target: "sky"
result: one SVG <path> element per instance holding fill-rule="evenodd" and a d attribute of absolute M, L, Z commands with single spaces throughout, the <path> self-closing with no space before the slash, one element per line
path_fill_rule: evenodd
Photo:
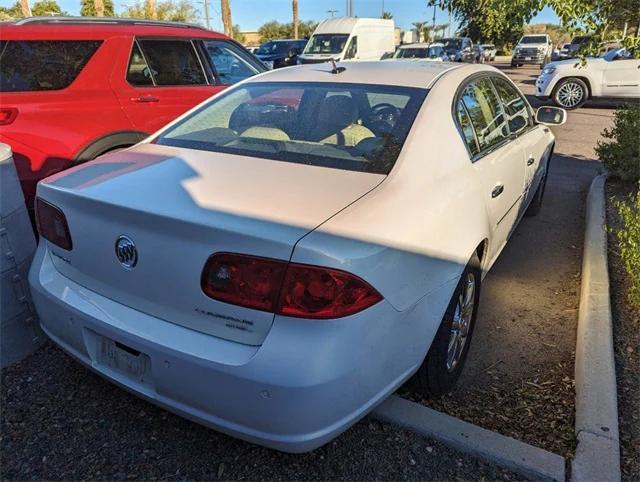
<path fill-rule="evenodd" d="M 405 30 L 410 29 L 413 22 L 420 21 L 432 22 L 433 14 L 433 8 L 427 8 L 427 0 L 353 0 L 354 15 L 361 17 L 380 17 L 384 5 L 384 10 L 392 13 L 396 25 Z M 259 26 L 270 20 L 277 20 L 281 22 L 291 22 L 291 0 L 231 0 L 232 18 L 234 24 L 238 24 L 243 31 L 257 30 Z M 336 10 L 335 16 L 343 16 L 346 12 L 346 0 L 299 0 L 299 15 L 301 20 L 312 20 L 319 21 L 330 16 L 329 10 Z M 209 0 L 209 7 L 212 29 L 222 30 L 222 24 L 220 14 L 220 2 L 216 0 Z M 559 23 L 558 18 L 547 6 L 533 19 L 531 23 Z M 73 15 L 79 15 L 80 0 L 57 0 L 63 9 Z M 437 9 L 436 14 L 436 24 L 449 23 L 448 13 Z M 121 12 L 127 4 L 134 3 L 134 0 L 114 0 L 116 11 Z M 204 22 L 203 0 L 190 0 L 199 10 L 202 17 L 200 21 Z M 9 6 L 14 4 L 16 0 L 0 0 L 0 5 Z M 455 29 L 455 22 L 452 18 L 452 34 Z"/>

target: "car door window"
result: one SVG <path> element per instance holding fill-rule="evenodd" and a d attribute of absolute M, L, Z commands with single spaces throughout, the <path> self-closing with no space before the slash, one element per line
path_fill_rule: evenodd
<path fill-rule="evenodd" d="M 457 104 L 456 111 L 457 121 L 466 144 L 472 156 L 474 156 L 479 153 L 479 149 L 469 115 L 461 99 Z"/>
<path fill-rule="evenodd" d="M 472 82 L 464 89 L 461 100 L 466 108 L 478 142 L 480 152 L 485 151 L 501 143 L 510 136 L 502 106 L 490 80 L 486 77 Z"/>
<path fill-rule="evenodd" d="M 130 84 L 136 86 L 150 86 L 154 85 L 153 74 L 146 61 L 136 41 L 134 41 L 128 67 L 126 80 Z"/>
<path fill-rule="evenodd" d="M 507 80 L 496 77 L 493 77 L 492 80 L 498 94 L 508 117 L 507 116 L 510 132 L 518 134 L 522 132 L 533 124 L 533 119 L 526 101 L 520 92 L 511 84 Z"/>
<path fill-rule="evenodd" d="M 348 59 L 353 59 L 356 57 L 357 49 L 357 36 L 353 36 L 351 40 L 345 54 L 345 60 Z"/>
<path fill-rule="evenodd" d="M 191 41 L 187 40 L 170 40 L 142 39 L 138 41 L 148 65 L 152 72 L 155 84 L 159 86 L 202 85 L 207 85 L 205 73 Z"/>
<path fill-rule="evenodd" d="M 252 76 L 262 71 L 258 66 L 254 64 L 246 54 L 229 42 L 214 40 L 203 41 L 204 49 L 208 57 L 215 70 L 220 83 L 227 85 L 233 84 Z"/>

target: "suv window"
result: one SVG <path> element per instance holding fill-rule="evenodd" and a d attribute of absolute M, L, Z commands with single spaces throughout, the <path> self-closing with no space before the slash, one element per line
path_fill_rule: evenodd
<path fill-rule="evenodd" d="M 58 90 L 66 88 L 73 82 L 96 51 L 102 42 L 98 41 L 6 41 L 0 54 L 0 92 L 16 92 Z"/>
<path fill-rule="evenodd" d="M 532 117 L 526 102 L 522 95 L 518 92 L 517 88 L 504 79 L 493 77 L 492 81 L 501 100 L 508 117 L 509 130 L 513 133 L 520 133 L 533 123 Z"/>
<path fill-rule="evenodd" d="M 160 86 L 195 85 L 206 85 L 207 81 L 201 64 L 191 41 L 187 40 L 156 40 L 140 39 L 138 42 L 148 63 L 151 77 L 155 85 Z"/>
<path fill-rule="evenodd" d="M 345 60 L 350 59 L 354 59 L 356 55 L 357 51 L 357 44 L 358 40 L 357 36 L 353 36 L 351 40 L 345 54 L 344 58 Z"/>
<path fill-rule="evenodd" d="M 137 42 L 134 40 L 126 78 L 129 83 L 136 86 L 148 86 L 153 85 L 153 80 L 150 67 L 149 68 Z"/>
<path fill-rule="evenodd" d="M 501 103 L 497 95 L 489 78 L 486 77 L 472 82 L 464 89 L 461 100 L 466 108 L 479 145 L 480 151 L 486 150 L 508 138 L 509 132 Z"/>
<path fill-rule="evenodd" d="M 229 42 L 216 40 L 203 40 L 204 49 L 215 69 L 218 78 L 221 83 L 227 85 L 236 83 L 263 71 L 251 59 L 247 54 Z"/>

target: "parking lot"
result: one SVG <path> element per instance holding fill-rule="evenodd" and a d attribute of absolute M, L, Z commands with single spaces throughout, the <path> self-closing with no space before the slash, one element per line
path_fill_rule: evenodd
<path fill-rule="evenodd" d="M 513 478 L 513 474 L 406 431 L 367 418 L 328 445 L 305 455 L 287 455 L 238 441 L 175 416 L 142 401 L 85 370 L 50 343 L 28 359 L 3 371 L 1 401 L 3 414 L 0 427 L 2 451 L 1 470 L 3 479 L 157 478 L 164 479 L 370 479 L 430 478 L 445 479 Z M 523 220 L 483 285 L 481 309 L 467 365 L 455 391 L 439 401 L 420 400 L 407 385 L 400 393 L 460 418 L 565 456 L 572 454 L 574 422 L 573 368 L 584 219 L 584 202 L 589 183 L 600 167 L 592 151 L 601 130 L 612 122 L 612 105 L 599 102 L 570 113 L 567 124 L 553 129 L 557 140 L 541 215 Z M 539 71 L 537 67 L 514 69 L 498 64 L 529 95 Z"/>

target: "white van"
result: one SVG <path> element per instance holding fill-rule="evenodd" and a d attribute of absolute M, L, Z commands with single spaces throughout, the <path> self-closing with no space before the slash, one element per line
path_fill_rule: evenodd
<path fill-rule="evenodd" d="M 307 44 L 303 54 L 298 57 L 298 64 L 327 62 L 332 58 L 337 61 L 350 60 L 380 60 L 383 55 L 395 52 L 395 26 L 393 20 L 387 19 L 344 17 L 325 20 L 318 25 Z"/>

